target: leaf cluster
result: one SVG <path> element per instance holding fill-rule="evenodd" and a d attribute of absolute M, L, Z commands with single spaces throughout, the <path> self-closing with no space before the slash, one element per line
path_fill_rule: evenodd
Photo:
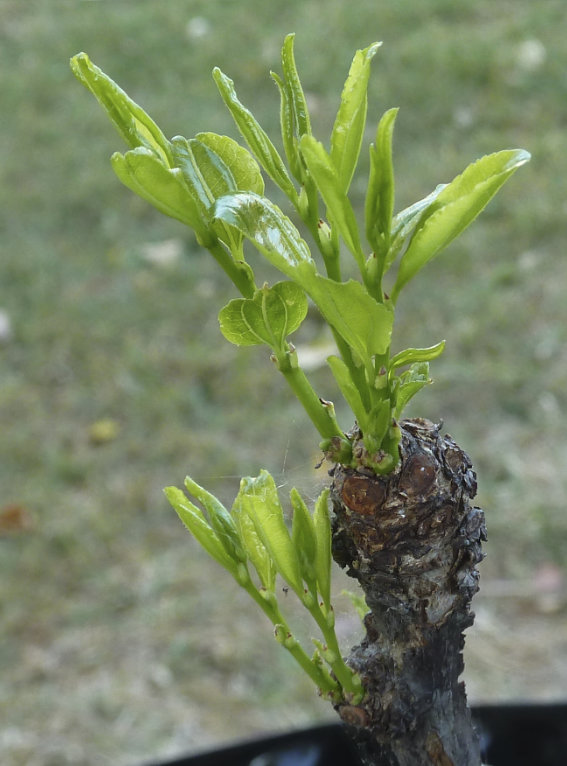
<path fill-rule="evenodd" d="M 220 310 L 219 319 L 223 336 L 238 346 L 265 345 L 323 439 L 322 446 L 332 460 L 364 464 L 379 473 L 387 473 L 398 463 L 399 419 L 407 403 L 429 380 L 428 364 L 444 350 L 443 342 L 426 349 L 410 349 L 390 355 L 395 309 L 401 290 L 435 257 L 471 223 L 515 170 L 530 158 L 524 150 L 504 150 L 479 159 L 448 184 L 440 184 L 428 196 L 395 215 L 395 189 L 392 145 L 397 109 L 388 109 L 378 123 L 374 142 L 369 146 L 370 168 L 364 210 L 364 235 L 360 230 L 348 193 L 359 159 L 366 125 L 367 93 L 371 64 L 381 44 L 375 43 L 354 53 L 327 148 L 313 136 L 308 105 L 294 60 L 294 35 L 286 36 L 281 53 L 282 74 L 271 73 L 280 93 L 280 120 L 283 157 L 249 109 L 239 99 L 232 80 L 216 67 L 212 74 L 220 94 L 248 148 L 228 137 L 206 132 L 189 139 L 177 135 L 169 141 L 148 114 L 82 52 L 72 59 L 71 68 L 82 83 L 95 95 L 129 147 L 129 151 L 112 155 L 112 166 L 122 182 L 161 211 L 189 226 L 231 279 L 241 295 Z M 338 353 L 328 359 L 329 368 L 352 411 L 364 441 L 365 454 L 352 458 L 349 438 L 336 421 L 333 407 L 318 396 L 300 367 L 289 337 L 305 319 L 309 299 L 315 304 L 334 334 Z M 290 218 L 265 195 L 262 171 L 279 187 L 310 234 L 317 257 Z M 245 241 L 262 254 L 286 280 L 257 287 L 252 266 L 245 260 Z M 361 279 L 342 279 L 342 258 L 353 258 Z M 393 279 L 388 274 L 396 263 L 398 268 Z"/>

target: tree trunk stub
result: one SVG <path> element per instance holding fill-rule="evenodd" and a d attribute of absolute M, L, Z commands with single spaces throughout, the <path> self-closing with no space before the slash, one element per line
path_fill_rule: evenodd
<path fill-rule="evenodd" d="M 336 706 L 353 735 L 365 766 L 479 766 L 481 762 L 478 741 L 467 705 L 464 683 L 458 681 L 463 669 L 464 630 L 474 622 L 469 602 L 478 589 L 477 564 L 482 560 L 481 543 L 486 537 L 483 511 L 468 502 L 476 495 L 476 477 L 468 457 L 449 436 L 439 434 L 440 427 L 421 419 L 402 421 L 401 462 L 388 476 L 378 476 L 366 468 L 353 469 L 338 465 L 334 468 L 331 495 L 334 509 L 333 558 L 361 583 L 370 612 L 365 618 L 366 636 L 351 652 L 348 662 L 360 675 L 367 694 L 358 706 Z"/>

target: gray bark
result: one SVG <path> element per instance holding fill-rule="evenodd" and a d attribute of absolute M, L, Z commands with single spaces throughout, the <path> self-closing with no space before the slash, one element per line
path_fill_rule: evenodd
<path fill-rule="evenodd" d="M 463 669 L 464 630 L 474 622 L 469 603 L 478 588 L 477 564 L 482 560 L 481 543 L 486 537 L 483 512 L 469 503 L 476 493 L 476 479 L 470 460 L 449 435 L 441 435 L 436 425 L 420 419 L 402 422 L 401 462 L 391 474 L 381 477 L 364 468 L 334 467 L 331 494 L 334 509 L 333 554 L 336 561 L 361 583 L 370 612 L 365 619 L 366 635 L 361 644 L 353 649 L 347 661 L 360 673 L 367 694 L 360 705 L 339 705 L 337 710 L 354 735 L 364 766 L 479 766 L 481 762 L 478 740 L 472 724 L 463 683 L 459 679 Z"/>

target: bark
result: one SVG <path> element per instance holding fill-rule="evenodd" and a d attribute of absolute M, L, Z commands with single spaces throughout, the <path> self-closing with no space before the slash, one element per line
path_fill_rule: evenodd
<path fill-rule="evenodd" d="M 362 585 L 370 611 L 365 619 L 366 635 L 361 644 L 353 649 L 347 662 L 360 673 L 367 694 L 359 706 L 339 705 L 337 710 L 350 729 L 365 766 L 480 766 L 479 744 L 467 705 L 464 683 L 458 681 L 463 668 L 464 631 L 474 620 L 469 604 L 478 587 L 477 564 L 482 560 L 481 543 L 486 537 L 483 511 L 469 504 L 476 492 L 476 477 L 469 458 L 448 435 L 441 436 L 438 425 L 419 419 L 402 421 L 401 461 L 392 473 L 381 478 L 368 469 L 335 466 L 331 491 L 334 511 L 333 534 L 333 557 Z M 355 446 L 362 455 L 362 443 Z"/>

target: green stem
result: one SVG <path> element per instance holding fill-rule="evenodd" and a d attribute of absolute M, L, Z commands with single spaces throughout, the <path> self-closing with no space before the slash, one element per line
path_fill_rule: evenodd
<path fill-rule="evenodd" d="M 317 624 L 321 631 L 328 649 L 336 657 L 330 664 L 337 679 L 345 691 L 357 695 L 362 694 L 362 689 L 358 677 L 350 667 L 343 660 L 338 643 L 334 627 L 330 626 L 325 615 L 317 602 L 310 611 Z"/>
<path fill-rule="evenodd" d="M 206 244 L 206 247 L 240 292 L 246 298 L 251 298 L 256 290 L 255 286 L 249 275 L 249 272 L 239 266 L 238 262 L 232 256 L 223 246 L 217 238 L 211 242 Z"/>
<path fill-rule="evenodd" d="M 290 645 L 282 644 L 322 692 L 340 696 L 340 686 L 312 660 L 298 642 L 294 641 Z M 292 636 L 287 623 L 274 601 L 265 599 L 251 581 L 243 587 L 275 626 L 281 625 L 286 633 Z"/>
<path fill-rule="evenodd" d="M 330 403 L 324 403 L 316 393 L 309 382 L 302 369 L 298 366 L 296 351 L 288 347 L 284 352 L 275 350 L 274 357 L 278 367 L 296 396 L 301 403 L 317 430 L 323 438 L 328 439 L 335 437 L 345 438 L 343 433 L 339 426 L 335 416 L 334 409 Z"/>

